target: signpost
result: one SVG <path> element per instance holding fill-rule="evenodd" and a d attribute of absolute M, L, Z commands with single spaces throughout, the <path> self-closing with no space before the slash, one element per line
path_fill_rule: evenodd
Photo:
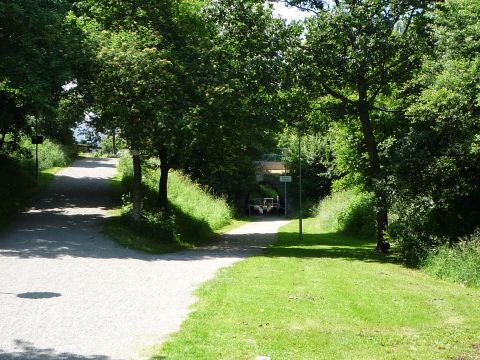
<path fill-rule="evenodd" d="M 284 191 L 285 201 L 284 199 L 285 205 L 285 216 L 287 216 L 287 183 L 293 182 L 292 181 L 292 176 L 288 176 L 284 175 L 286 176 L 280 176 L 280 182 L 283 182 L 284 184 Z"/>
<path fill-rule="evenodd" d="M 43 136 L 39 135 L 38 134 L 38 120 L 35 116 L 35 134 L 31 139 L 32 144 L 35 145 L 35 172 L 36 182 L 38 186 L 39 180 L 39 167 L 38 150 L 38 146 L 39 144 L 43 144 L 44 140 Z"/>
<path fill-rule="evenodd" d="M 299 239 L 301 242 L 303 237 L 302 220 L 302 176 L 301 155 L 301 138 L 302 134 L 300 128 L 298 131 L 298 150 L 299 172 Z"/>

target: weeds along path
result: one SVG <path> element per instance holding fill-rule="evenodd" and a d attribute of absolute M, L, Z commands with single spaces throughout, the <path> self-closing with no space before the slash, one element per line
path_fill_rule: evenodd
<path fill-rule="evenodd" d="M 279 220 L 253 222 L 222 236 L 212 246 L 165 255 L 149 255 L 120 247 L 101 233 L 101 220 L 112 205 L 109 195 L 109 180 L 115 172 L 116 159 L 82 159 L 60 172 L 31 209 L 24 212 L 15 224 L 0 235 L 0 359 L 94 359 L 99 360 L 140 358 L 143 349 L 160 342 L 170 333 L 176 331 L 189 312 L 189 308 L 195 301 L 192 291 L 201 283 L 211 278 L 217 270 L 258 252 L 269 243 L 275 240 L 277 229 L 287 222 Z"/>

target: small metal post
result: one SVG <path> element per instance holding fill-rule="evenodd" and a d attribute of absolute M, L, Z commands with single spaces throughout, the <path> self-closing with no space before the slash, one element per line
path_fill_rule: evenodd
<path fill-rule="evenodd" d="M 35 160 L 36 165 L 35 166 L 35 172 L 36 184 L 39 185 L 39 168 L 38 149 L 38 119 L 39 118 L 35 117 Z"/>
<path fill-rule="evenodd" d="M 285 188 L 284 193 L 285 199 L 284 201 L 285 205 L 284 209 L 285 207 L 285 217 L 287 217 L 287 184 L 288 183 L 284 182 L 284 190 Z"/>
<path fill-rule="evenodd" d="M 298 133 L 298 150 L 299 170 L 299 240 L 301 241 L 303 237 L 302 220 L 302 176 L 301 155 L 301 131 L 299 128 Z"/>

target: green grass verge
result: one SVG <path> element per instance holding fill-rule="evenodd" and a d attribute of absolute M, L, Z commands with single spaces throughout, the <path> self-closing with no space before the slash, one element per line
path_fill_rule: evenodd
<path fill-rule="evenodd" d="M 181 330 L 175 334 L 162 346 L 154 350 L 153 359 L 253 359 L 260 354 L 275 359 L 480 359 L 480 291 L 435 279 L 419 271 L 404 267 L 393 260 L 374 254 L 374 243 L 326 230 L 317 219 L 307 219 L 304 224 L 304 240 L 298 241 L 297 224 L 293 222 L 280 230 L 278 243 L 268 249 L 264 255 L 248 259 L 218 273 L 215 279 L 204 284 L 197 292 L 199 299 L 194 307 L 194 311 L 182 325 Z"/>

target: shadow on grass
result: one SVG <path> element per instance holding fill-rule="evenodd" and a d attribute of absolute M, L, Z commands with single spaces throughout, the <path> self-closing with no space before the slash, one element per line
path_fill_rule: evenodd
<path fill-rule="evenodd" d="M 170 210 L 175 217 L 175 228 L 176 236 L 170 231 L 160 224 L 143 223 L 134 228 L 129 224 L 129 216 L 116 216 L 108 218 L 104 220 L 104 232 L 111 238 L 126 248 L 140 250 L 152 254 L 158 254 L 174 252 L 191 248 L 195 246 L 204 245 L 210 242 L 215 233 L 206 222 L 195 218 L 183 212 L 177 207 L 171 204 Z M 149 212 L 160 211 L 158 210 L 149 208 Z"/>
<path fill-rule="evenodd" d="M 400 263 L 398 257 L 394 254 L 386 256 L 375 252 L 375 245 L 372 241 L 355 237 L 339 232 L 312 234 L 303 234 L 302 242 L 298 238 L 298 233 L 279 232 L 279 241 L 270 247 L 265 255 L 269 257 L 287 257 L 310 258 L 322 258 L 343 259 L 351 261 L 379 262 L 386 263 Z"/>

